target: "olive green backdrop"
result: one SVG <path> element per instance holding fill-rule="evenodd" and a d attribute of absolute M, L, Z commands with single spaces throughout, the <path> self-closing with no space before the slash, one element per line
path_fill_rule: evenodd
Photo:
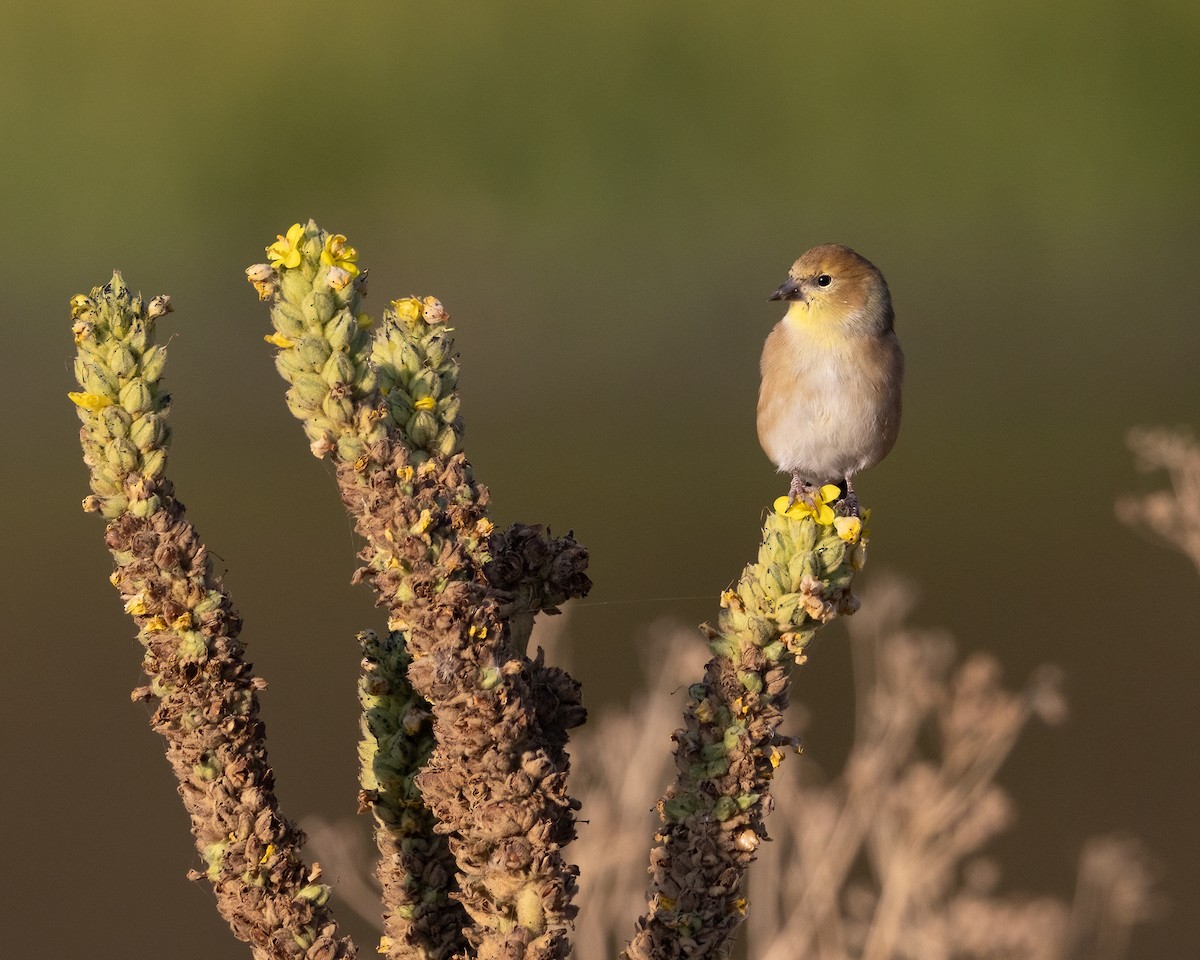
<path fill-rule="evenodd" d="M 4 345 L 3 549 L 4 955 L 71 958 L 242 957 L 203 888 L 183 876 L 197 860 L 158 740 L 128 693 L 139 681 L 139 651 L 113 588 L 99 520 L 78 510 L 86 489 L 70 402 L 68 299 L 122 269 L 133 287 L 174 296 L 168 381 L 175 395 L 172 473 L 192 518 L 226 567 L 256 668 L 272 682 L 263 704 L 287 815 L 351 816 L 355 800 L 355 629 L 380 624 L 367 590 L 348 586 L 355 548 L 326 464 L 315 462 L 286 410 L 263 335 L 268 321 L 241 273 L 278 231 L 307 216 L 348 235 L 371 270 L 371 310 L 405 293 L 440 295 L 459 328 L 469 455 L 493 493 L 496 516 L 570 527 L 592 549 L 595 594 L 568 622 L 574 661 L 594 707 L 621 697 L 631 650 L 654 617 L 704 620 L 755 547 L 762 508 L 786 487 L 757 447 L 753 423 L 760 343 L 781 309 L 765 300 L 804 247 L 832 239 L 856 246 L 888 275 L 909 364 L 904 426 L 897 450 L 858 485 L 875 518 L 869 578 L 898 570 L 921 589 L 920 622 L 949 627 L 965 648 L 995 650 L 1015 683 L 1044 660 L 1066 668 L 1074 715 L 1067 727 L 1029 733 L 1002 774 L 1021 812 L 1017 828 L 996 848 L 1011 887 L 1068 894 L 1082 840 L 1114 829 L 1142 836 L 1160 858 L 1171 914 L 1135 938 L 1134 958 L 1189 958 L 1199 937 L 1198 576 L 1188 563 L 1113 521 L 1113 498 L 1152 483 L 1136 474 L 1122 438 L 1132 424 L 1200 422 L 1200 113 L 1200 9 L 1193 0 L 834 3 L 607 2 L 82 4 L 46 0 L 6 9 L 0 45 L 0 323 Z M 809 754 L 835 766 L 850 737 L 849 664 L 839 627 L 821 639 L 796 693 L 814 708 Z"/>

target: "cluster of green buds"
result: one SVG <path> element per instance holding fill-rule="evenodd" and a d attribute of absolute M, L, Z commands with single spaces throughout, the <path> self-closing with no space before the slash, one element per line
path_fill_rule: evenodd
<path fill-rule="evenodd" d="M 366 277 L 356 265 L 357 251 L 346 245 L 344 236 L 324 232 L 310 220 L 307 225 L 295 224 L 267 248 L 269 262 L 252 265 L 245 273 L 263 300 L 269 300 L 273 333 L 264 338 L 280 350 L 276 357 L 277 370 L 290 385 L 286 397 L 290 411 L 302 422 L 313 454 L 321 459 L 335 450 L 339 458 L 353 463 L 364 457 L 371 445 L 385 435 L 379 412 L 370 401 L 377 389 L 371 358 L 370 318 L 360 311 Z"/>
<path fill-rule="evenodd" d="M 462 424 L 458 391 L 459 363 L 454 353 L 453 328 L 446 326 L 449 317 L 440 301 L 429 295 L 422 299 L 411 297 L 393 301 L 385 312 L 382 325 L 376 335 L 372 357 L 375 364 L 379 389 L 386 401 L 387 416 L 405 439 L 412 465 L 417 466 L 431 455 L 452 456 L 462 448 Z"/>
<path fill-rule="evenodd" d="M 373 446 L 390 430 L 405 442 L 414 468 L 432 455 L 451 456 L 460 450 L 462 430 L 457 389 L 459 371 L 448 314 L 436 297 L 393 300 L 373 336 L 371 318 L 360 309 L 366 290 L 366 274 L 357 266 L 357 253 L 341 234 L 327 234 L 311 221 L 294 225 L 267 248 L 269 262 L 253 265 L 245 272 L 263 300 L 269 301 L 274 332 L 264 338 L 280 350 L 275 365 L 289 385 L 287 400 L 290 411 L 302 422 L 313 453 L 320 458 L 334 452 L 338 460 L 365 467 Z"/>
<path fill-rule="evenodd" d="M 92 495 L 84 500 L 84 509 L 112 520 L 127 512 L 139 518 L 149 517 L 160 509 L 156 488 L 165 470 L 170 429 L 166 421 L 170 397 L 158 386 L 166 360 L 165 347 L 154 343 L 155 320 L 172 310 L 168 296 L 159 296 L 146 303 L 129 291 L 118 271 L 108 283 L 71 299 L 73 334 L 78 349 L 73 369 L 81 391 L 69 393 L 83 423 L 81 434 L 85 463 L 89 466 Z"/>
<path fill-rule="evenodd" d="M 784 650 L 799 657 L 818 627 L 837 616 L 855 613 L 859 603 L 850 590 L 855 575 L 864 565 L 868 533 L 859 517 L 836 515 L 830 504 L 838 489 L 828 484 L 818 494 L 815 506 L 781 497 L 767 517 L 756 564 L 748 565 L 735 587 L 723 593 L 717 631 L 706 627 L 714 654 L 732 656 L 736 645 L 747 639 L 763 650 L 769 660 L 777 660 Z"/>
<path fill-rule="evenodd" d="M 423 824 L 417 821 L 427 814 L 413 779 L 433 748 L 432 726 L 428 703 L 415 693 L 404 677 L 411 659 L 402 633 L 393 630 L 381 638 L 375 631 L 367 630 L 358 634 L 363 654 L 363 671 L 359 684 L 362 736 L 359 747 L 361 782 L 369 802 L 378 818 L 409 833 Z"/>

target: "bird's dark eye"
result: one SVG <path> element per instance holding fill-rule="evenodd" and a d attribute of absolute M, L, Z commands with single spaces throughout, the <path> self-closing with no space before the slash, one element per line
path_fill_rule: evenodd
<path fill-rule="evenodd" d="M 816 283 L 823 288 L 829 286 L 832 281 L 831 275 L 826 274 L 821 274 L 816 279 Z"/>

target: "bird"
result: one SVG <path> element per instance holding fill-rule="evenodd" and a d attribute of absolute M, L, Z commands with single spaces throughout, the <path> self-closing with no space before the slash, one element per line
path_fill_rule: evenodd
<path fill-rule="evenodd" d="M 894 315 L 889 289 L 880 269 L 851 248 L 833 243 L 816 246 L 801 255 L 769 300 L 787 302 L 787 312 L 767 336 L 761 359 L 761 383 L 757 408 L 757 432 L 762 449 L 781 472 L 790 473 L 789 505 L 799 499 L 815 508 L 817 491 L 826 482 L 844 486 L 843 502 L 851 515 L 858 516 L 858 502 L 851 478 L 882 460 L 895 444 L 900 422 L 904 356 L 894 328 Z"/>

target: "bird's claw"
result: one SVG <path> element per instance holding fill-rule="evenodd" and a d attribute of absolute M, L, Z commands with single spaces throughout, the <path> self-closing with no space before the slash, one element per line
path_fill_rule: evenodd
<path fill-rule="evenodd" d="M 839 504 L 847 511 L 846 515 L 861 518 L 859 501 L 848 476 L 845 480 L 845 495 L 840 499 Z"/>
<path fill-rule="evenodd" d="M 819 506 L 817 495 L 820 489 L 819 485 L 811 484 L 797 476 L 793 476 L 789 489 L 789 508 L 798 500 L 815 511 Z"/>

